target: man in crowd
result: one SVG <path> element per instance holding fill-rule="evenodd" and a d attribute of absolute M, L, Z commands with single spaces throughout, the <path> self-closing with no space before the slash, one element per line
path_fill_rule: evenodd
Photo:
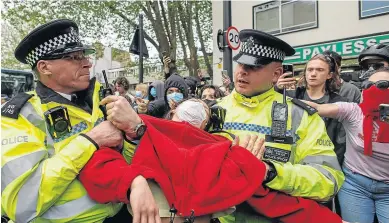
<path fill-rule="evenodd" d="M 83 45 L 78 35 L 78 27 L 75 22 L 65 19 L 59 19 L 40 26 L 27 35 L 20 43 L 15 51 L 15 57 L 22 63 L 29 64 L 37 76 L 38 80 L 35 92 L 19 94 L 2 107 L 1 135 L 2 141 L 2 212 L 15 222 L 28 222 L 32 221 L 53 222 L 102 222 L 106 219 L 117 214 L 123 205 L 119 203 L 112 203 L 100 204 L 90 199 L 85 189 L 77 178 L 79 172 L 93 155 L 95 151 L 104 146 L 111 147 L 119 147 L 127 151 L 130 147 L 128 142 L 123 140 L 123 132 L 119 130 L 109 121 L 104 121 L 103 113 L 99 106 L 102 87 L 94 78 L 90 80 L 89 70 L 92 65 L 88 58 L 95 50 Z M 129 187 L 126 200 L 130 202 L 134 212 L 134 223 L 159 222 L 158 209 L 145 179 L 140 176 L 134 176 L 133 180 L 128 183 Z M 131 121 L 124 132 L 127 139 L 136 139 L 140 137 L 138 129 L 143 128 L 142 120 L 134 113 L 137 118 Z M 129 219 L 113 219 L 114 222 L 129 222 Z"/>
<path fill-rule="evenodd" d="M 274 36 L 255 30 L 242 30 L 239 35 L 242 45 L 239 53 L 233 58 L 238 64 L 234 73 L 235 90 L 229 95 L 219 100 L 218 105 L 227 110 L 223 129 L 242 138 L 250 132 L 258 141 L 266 137 L 266 148 L 263 158 L 267 165 L 268 175 L 265 185 L 272 189 L 284 192 L 293 196 L 309 198 L 319 201 L 329 201 L 335 196 L 344 181 L 344 177 L 336 157 L 333 146 L 326 132 L 324 121 L 307 105 L 298 101 L 289 99 L 286 102 L 289 112 L 283 115 L 285 121 L 286 135 L 290 140 L 283 143 L 277 142 L 277 138 L 270 135 L 275 121 L 272 117 L 277 114 L 271 111 L 275 101 L 282 103 L 283 95 L 275 92 L 272 83 L 276 82 L 279 76 L 283 73 L 282 62 L 286 56 L 292 56 L 295 52 L 291 46 Z M 258 222 L 266 222 L 270 221 L 253 212 L 250 206 L 245 204 L 238 206 L 234 216 L 222 218 L 222 222 L 230 221 L 241 222 L 253 221 Z"/>
<path fill-rule="evenodd" d="M 371 75 L 373 73 L 377 70 L 384 67 L 389 67 L 389 45 L 381 44 L 374 44 L 376 45 L 369 46 L 362 51 L 358 58 L 359 64 L 361 66 L 362 70 L 360 77 L 361 81 L 367 80 Z"/>
<path fill-rule="evenodd" d="M 358 88 L 354 85 L 345 81 L 342 79 L 340 79 L 341 83 L 341 86 L 339 91 L 339 95 L 348 99 L 350 102 L 359 103 L 361 98 L 361 93 Z M 323 55 L 327 55 L 333 58 L 335 61 L 339 70 L 338 69 L 339 75 L 341 72 L 341 65 L 342 57 L 337 53 L 333 51 L 328 50 L 323 52 Z"/>

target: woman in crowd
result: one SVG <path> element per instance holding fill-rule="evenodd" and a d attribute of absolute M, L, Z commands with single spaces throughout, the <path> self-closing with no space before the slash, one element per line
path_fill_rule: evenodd
<path fill-rule="evenodd" d="M 164 94 L 164 82 L 159 80 L 157 80 L 152 83 L 151 84 L 148 88 L 148 95 L 149 101 L 153 101 L 158 99 L 163 98 Z"/>
<path fill-rule="evenodd" d="M 310 101 L 320 104 L 331 103 L 342 101 L 349 101 L 345 98 L 340 96 L 337 92 L 339 91 L 341 84 L 339 74 L 339 70 L 335 61 L 333 58 L 327 55 L 318 54 L 309 60 L 303 72 L 303 76 L 300 80 L 299 86 L 294 89 L 296 90 L 287 90 L 287 95 L 294 98 Z M 325 122 L 328 134 L 335 148 L 339 163 L 342 164 L 346 147 L 345 134 L 344 128 L 343 128 L 341 123 L 335 119 L 331 118 L 323 118 Z M 296 83 L 295 77 L 287 77 L 291 75 L 291 73 L 284 73 L 278 80 L 275 89 L 281 93 L 282 93 L 284 87 L 289 88 L 289 86 L 297 84 Z"/>
<path fill-rule="evenodd" d="M 128 91 L 130 87 L 130 84 L 126 77 L 118 77 L 115 81 L 115 93 L 116 95 L 125 97 L 130 104 L 133 104 L 135 101 L 134 95 L 133 97 Z"/>
<path fill-rule="evenodd" d="M 389 222 L 389 123 L 380 120 L 379 106 L 383 104 L 389 104 L 389 68 L 385 68 L 377 71 L 370 76 L 367 82 L 363 82 L 362 100 L 361 104 L 340 102 L 332 104 L 318 104 L 307 101 L 307 103 L 316 108 L 321 116 L 338 119 L 343 125 L 346 131 L 347 147 L 343 169 L 345 176 L 345 181 L 338 194 L 341 208 L 341 215 L 346 221 L 353 222 L 368 223 L 373 222 L 375 213 L 379 222 Z"/>

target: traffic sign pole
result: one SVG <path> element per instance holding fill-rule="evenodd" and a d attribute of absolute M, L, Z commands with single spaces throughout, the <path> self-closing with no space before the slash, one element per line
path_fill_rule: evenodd
<path fill-rule="evenodd" d="M 233 86 L 233 79 L 232 60 L 232 50 L 228 47 L 224 49 L 223 54 L 223 68 L 225 71 L 226 69 Z M 226 0 L 228 1 L 223 1 L 223 22 L 224 30 L 227 30 L 231 25 L 231 1 L 230 1 Z"/>

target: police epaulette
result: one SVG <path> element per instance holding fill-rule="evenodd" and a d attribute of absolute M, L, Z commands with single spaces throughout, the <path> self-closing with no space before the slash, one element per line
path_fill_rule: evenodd
<path fill-rule="evenodd" d="M 308 114 L 311 115 L 315 114 L 317 111 L 316 109 L 305 103 L 299 100 L 299 99 L 294 98 L 290 101 L 296 105 L 300 107 L 306 111 L 307 111 Z"/>
<path fill-rule="evenodd" d="M 18 119 L 18 116 L 21 110 L 25 104 L 30 98 L 34 96 L 33 94 L 28 94 L 23 92 L 18 94 L 3 105 L 1 109 L 1 115 L 9 118 Z"/>

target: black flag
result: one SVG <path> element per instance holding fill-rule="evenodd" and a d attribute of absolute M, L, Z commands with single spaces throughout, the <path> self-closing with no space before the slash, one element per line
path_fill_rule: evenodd
<path fill-rule="evenodd" d="M 130 48 L 130 53 L 138 55 L 140 54 L 139 45 L 139 28 L 137 28 L 132 41 Z M 150 57 L 149 56 L 147 48 L 145 42 L 144 37 L 142 41 L 143 47 L 143 56 L 146 58 Z M 145 34 L 146 33 L 143 33 L 143 37 Z"/>

